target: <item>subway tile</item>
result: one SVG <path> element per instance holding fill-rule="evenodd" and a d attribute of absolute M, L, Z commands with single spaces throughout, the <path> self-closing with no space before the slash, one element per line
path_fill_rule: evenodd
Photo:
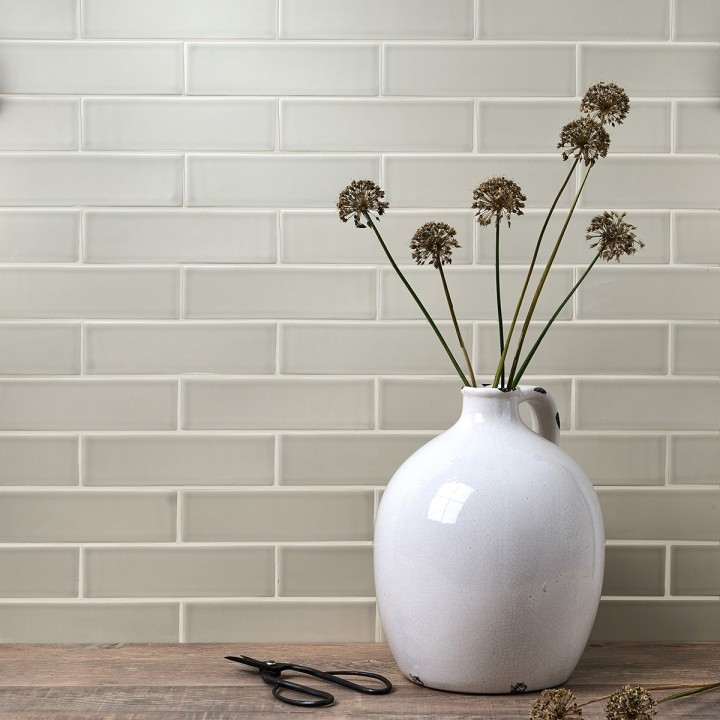
<path fill-rule="evenodd" d="M 414 39 L 453 40 L 473 38 L 473 0 L 464 0 L 448 3 L 438 0 L 395 0 L 391 4 L 380 0 L 366 0 L 361 4 L 348 0 L 280 0 L 280 38 L 287 39 Z"/>
<path fill-rule="evenodd" d="M 17 318 L 177 318 L 179 313 L 179 272 L 171 268 L 111 268 L 67 267 L 61 268 L 39 267 L 35 268 L 0 268 L 0 317 Z"/>
<path fill-rule="evenodd" d="M 720 150 L 720 103 L 716 100 L 710 101 L 678 101 L 675 106 L 675 151 L 682 153 L 705 153 L 718 154 Z"/>
<path fill-rule="evenodd" d="M 543 375 L 567 375 L 590 374 L 597 375 L 666 374 L 668 370 L 667 352 L 668 342 L 668 326 L 664 324 L 585 323 L 575 321 L 571 322 L 555 322 L 544 339 L 529 366 L 530 371 Z M 483 373 L 494 372 L 498 362 L 498 333 L 497 322 L 476 324 L 476 364 Z M 532 323 L 523 346 L 523 361 L 545 326 L 544 323 Z M 515 342 L 519 339 L 520 327 L 516 327 L 513 337 Z M 507 322 L 505 338 L 510 327 Z"/>
<path fill-rule="evenodd" d="M 598 492 L 604 520 L 606 537 L 611 540 L 718 540 L 718 508 L 720 504 L 720 489 L 691 489 L 670 488 L 654 489 L 646 488 L 634 490 L 607 488 L 600 488 Z"/>
<path fill-rule="evenodd" d="M 372 545 L 362 546 L 281 546 L 279 552 L 279 592 L 280 596 L 303 597 L 375 597 Z"/>
<path fill-rule="evenodd" d="M 81 343 L 79 324 L 16 323 L 0 323 L 0 345 L 3 349 L 0 355 L 0 375 L 80 375 L 81 367 L 80 351 Z"/>
<path fill-rule="evenodd" d="M 257 318 L 278 319 L 301 318 L 334 319 L 367 319 L 375 317 L 375 270 L 369 269 L 280 268 L 189 268 L 185 276 L 185 315 L 190 318 Z"/>
<path fill-rule="evenodd" d="M 3 93 L 42 94 L 180 94 L 182 90 L 183 59 L 181 43 L 157 42 L 97 42 L 85 40 L 81 41 L 50 41 L 6 42 L 0 43 L 0 66 L 13 69 L 3 77 Z"/>
<path fill-rule="evenodd" d="M 262 542 L 347 541 L 371 540 L 373 531 L 373 492 L 369 490 L 342 490 L 266 489 L 234 491 L 221 490 L 203 491 L 185 491 L 183 499 L 183 523 L 182 540 L 192 542 Z"/>
<path fill-rule="evenodd" d="M 673 4 L 674 11 L 673 26 L 673 39 L 683 41 L 702 41 L 717 42 L 717 29 L 720 25 L 720 7 L 715 0 L 681 0 Z"/>
<path fill-rule="evenodd" d="M 602 591 L 603 596 L 663 596 L 665 585 L 665 548 L 661 546 L 625 546 L 609 545 L 606 549 L 606 560 L 603 586 Z"/>
<path fill-rule="evenodd" d="M 192 435 L 184 433 L 168 435 L 86 435 L 83 441 L 84 484 L 91 486 L 123 485 L 132 486 L 175 485 L 272 485 L 274 476 L 274 439 L 271 435 L 233 436 Z"/>
<path fill-rule="evenodd" d="M 431 380 L 421 379 L 381 379 L 379 391 L 379 428 L 385 430 L 414 430 L 441 431 L 446 429 L 456 422 L 460 415 L 462 404 L 461 385 L 456 378 L 449 380 L 436 378 Z M 540 384 L 550 393 L 555 400 L 559 409 L 562 430 L 569 427 L 571 392 L 571 384 L 569 380 L 556 379 L 548 381 L 543 380 L 532 384 Z M 523 413 L 523 417 L 529 418 L 529 414 Z"/>
<path fill-rule="evenodd" d="M 375 631 L 375 603 L 368 601 L 313 601 L 270 600 L 266 601 L 224 602 L 186 602 L 185 607 L 185 642 L 261 642 L 304 643 L 373 642 Z"/>
<path fill-rule="evenodd" d="M 280 150 L 296 151 L 471 152 L 473 147 L 474 108 L 470 100 L 437 101 L 413 100 L 335 100 L 292 99 L 280 101 Z"/>
<path fill-rule="evenodd" d="M 389 156 L 384 159 L 384 187 L 391 207 L 470 208 L 473 201 L 473 191 L 482 180 L 495 175 L 509 176 L 519 184 L 527 198 L 527 207 L 550 207 L 570 168 L 558 157 L 471 157 L 433 156 L 409 156 Z M 559 202 L 559 207 L 568 207 L 571 200 L 570 190 L 566 188 Z"/>
<path fill-rule="evenodd" d="M 635 435 L 625 432 L 621 434 L 601 434 L 567 433 L 561 436 L 561 447 L 574 458 L 590 478 L 594 485 L 632 485 L 636 486 L 665 485 L 666 441 L 664 435 L 639 434 Z"/>
<path fill-rule="evenodd" d="M 27 210 L 0 210 L 0 261 L 24 263 L 35 262 L 77 262 L 79 257 L 80 213 L 73 210 Z"/>
<path fill-rule="evenodd" d="M 668 263 L 670 258 L 670 213 L 666 211 L 643 211 L 631 210 L 626 217 L 626 221 L 636 225 L 636 236 L 645 243 L 645 247 L 634 255 L 623 257 L 622 264 L 645 264 Z M 501 228 L 501 264 L 521 264 L 527 267 L 534 253 L 538 237 L 547 215 L 547 211 L 531 210 L 512 222 L 511 229 Z M 587 266 L 595 255 L 586 238 L 587 229 L 593 217 L 598 214 L 596 210 L 575 210 L 571 218 L 554 262 L 559 265 L 572 264 Z M 567 211 L 559 211 L 552 215 L 542 242 L 537 262 L 541 264 L 546 263 L 567 217 Z M 479 263 L 495 265 L 495 241 L 494 226 L 478 227 L 476 258 Z"/>
<path fill-rule="evenodd" d="M 170 380 L 102 380 L 78 379 L 0 380 L 0 430 L 174 430 L 177 426 L 177 382 Z"/>
<path fill-rule="evenodd" d="M 718 240 L 720 233 L 720 214 L 717 210 L 710 212 L 678 212 L 673 215 L 673 229 L 674 259 L 675 263 L 700 264 L 720 264 L 720 244 Z"/>
<path fill-rule="evenodd" d="M 272 596 L 275 590 L 274 547 L 231 547 L 87 548 L 85 552 L 85 584 L 84 593 L 86 597 L 137 598 L 157 597 L 162 598 L 185 597 Z"/>
<path fill-rule="evenodd" d="M 258 378 L 250 380 L 189 379 L 183 383 L 183 429 L 210 430 L 243 429 L 247 430 L 372 429 L 374 416 L 374 384 L 372 380 L 302 379 L 273 378 L 269 379 Z"/>
<path fill-rule="evenodd" d="M 593 40 L 636 41 L 667 40 L 669 36 L 669 15 L 666 0 L 640 0 L 629 4 L 621 0 L 607 0 L 601 4 L 590 0 L 550 0 L 540 4 L 532 0 L 480 0 L 478 18 L 478 37 L 485 40 Z"/>
<path fill-rule="evenodd" d="M 0 641 L 16 643 L 115 643 L 120 642 L 165 643 L 175 643 L 179 641 L 179 607 L 177 603 L 100 603 L 78 602 L 52 603 L 0 604 Z"/>
<path fill-rule="evenodd" d="M 575 99 L 554 100 L 482 100 L 478 106 L 478 147 L 480 152 L 495 153 L 540 153 L 557 152 L 557 142 L 561 127 L 579 116 L 579 102 Z M 610 129 L 611 143 L 609 152 L 671 152 L 671 105 L 669 101 L 634 101 L 628 118 L 623 124 Z"/>
<path fill-rule="evenodd" d="M 687 375 L 718 375 L 718 358 L 720 358 L 720 327 L 717 323 L 707 324 L 689 324 L 677 324 L 673 326 L 672 361 L 672 370 L 674 374 Z"/>
<path fill-rule="evenodd" d="M 379 53 L 377 45 L 360 43 L 347 44 L 313 43 L 186 43 L 186 93 L 191 95 L 378 95 Z"/>
<path fill-rule="evenodd" d="M 285 263 L 301 263 L 324 264 L 331 263 L 354 264 L 389 264 L 387 257 L 371 229 L 358 230 L 351 221 L 340 223 L 337 211 L 288 210 L 281 213 L 281 261 Z M 452 259 L 453 265 L 465 265 L 473 262 L 473 234 L 474 218 L 471 210 L 399 211 L 391 210 L 382 217 L 379 230 L 397 264 L 413 264 L 409 244 L 416 230 L 426 222 L 435 221 L 446 222 L 457 230 L 457 238 L 461 247 L 454 250 Z"/>
<path fill-rule="evenodd" d="M 275 37 L 275 0 L 214 0 L 209 7 L 206 0 L 184 0 L 180 4 L 163 0 L 125 0 L 121 3 L 111 0 L 83 0 L 82 27 L 83 37 L 94 38 L 266 38 Z"/>
<path fill-rule="evenodd" d="M 606 44 L 579 45 L 579 87 L 583 91 L 594 83 L 611 78 L 613 82 L 624 88 L 631 98 L 647 96 L 660 97 L 714 97 L 717 93 L 717 86 L 720 79 L 716 49 L 710 45 L 686 44 Z"/>
<path fill-rule="evenodd" d="M 379 159 L 372 156 L 293 156 L 271 155 L 260 156 L 248 155 L 244 156 L 190 155 L 187 161 L 187 205 L 192 206 L 221 206 L 264 207 L 325 207 L 334 206 L 341 191 L 354 178 L 377 179 L 379 174 Z"/>
<path fill-rule="evenodd" d="M 718 471 L 720 464 L 720 435 L 716 432 L 712 434 L 676 435 L 670 437 L 670 482 L 678 484 L 706 484 L 715 485 L 719 484 Z"/>
<path fill-rule="evenodd" d="M 62 542 L 78 543 L 89 542 L 173 542 L 176 536 L 176 497 L 174 492 L 148 492 L 136 493 L 107 490 L 46 490 L 31 492 L 3 491 L 0 507 L 0 539 L 5 542 L 25 543 Z"/>
<path fill-rule="evenodd" d="M 276 214 L 272 212 L 183 210 L 88 210 L 84 216 L 84 261 L 91 263 L 272 263 L 276 261 Z"/>
<path fill-rule="evenodd" d="M 3 107 L 0 116 L 0 150 L 7 151 L 73 150 L 78 148 L 78 129 L 79 103 L 76 99 L 22 98 L 3 98 Z"/>
<path fill-rule="evenodd" d="M 587 430 L 713 430 L 717 428 L 717 409 L 720 405 L 720 383 L 715 379 L 702 380 L 690 379 L 662 378 L 652 379 L 638 378 L 630 380 L 622 379 L 580 378 L 577 382 L 577 401 L 576 421 L 578 429 Z"/>
<path fill-rule="evenodd" d="M 581 205 L 588 207 L 613 207 L 620 197 L 626 207 L 645 208 L 712 209 L 717 207 L 720 200 L 720 158 L 712 157 L 687 157 L 677 156 L 637 158 L 617 156 L 604 160 L 598 171 L 587 184 L 580 201 Z"/>
<path fill-rule="evenodd" d="M 497 44 L 485 45 L 466 43 L 440 44 L 388 43 L 384 46 L 383 79 L 383 95 L 437 96 L 573 96 L 575 92 L 575 46 L 560 44 L 535 45 L 527 44 Z"/>
<path fill-rule="evenodd" d="M 492 320 L 497 318 L 494 269 L 489 268 L 452 268 L 444 271 L 458 319 L 477 319 Z M 389 268 L 380 271 L 380 317 L 387 320 L 404 319 L 422 319 L 421 311 L 393 270 Z M 435 321 L 450 319 L 449 309 L 437 271 L 431 267 L 407 269 L 404 274 Z M 548 319 L 558 307 L 572 287 L 572 270 L 568 268 L 556 268 L 556 272 L 548 277 L 534 315 L 535 319 Z M 508 268 L 501 280 L 502 303 L 509 315 L 515 306 L 525 279 L 525 272 L 520 268 Z M 572 312 L 568 304 L 559 315 L 559 319 L 570 319 Z M 528 296 L 522 306 L 527 307 L 532 296 Z M 539 280 L 539 271 L 535 270 L 534 277 Z"/>
<path fill-rule="evenodd" d="M 418 374 L 447 374 L 454 371 L 446 353 L 428 324 L 401 324 L 355 323 L 349 324 L 309 323 L 305 324 L 284 324 L 281 328 L 280 372 L 286 374 L 346 374 L 350 375 L 383 374 L 413 375 Z M 440 329 L 457 358 L 463 358 L 452 324 L 441 324 Z M 472 348 L 473 331 L 471 324 L 462 324 L 461 329 L 467 348 Z"/>
<path fill-rule="evenodd" d="M 181 156 L 163 155 L 104 155 L 59 153 L 55 154 L 10 154 L 0 158 L 0 184 L 0 205 L 35 206 L 115 205 L 162 206 L 181 205 L 183 196 L 183 169 Z"/>
<path fill-rule="evenodd" d="M 590 638 L 590 642 L 691 642 L 698 641 L 707 642 L 720 640 L 720 601 L 662 601 L 658 600 L 638 601 L 627 600 L 621 601 L 602 601 Z"/>
<path fill-rule="evenodd" d="M 76 14 L 77 4 L 76 0 L 0 0 L 0 16 L 3 22 L 0 32 L 0 37 L 9 39 L 24 38 L 69 39 L 76 37 Z"/>
<path fill-rule="evenodd" d="M 62 548 L 5 548 L 0 551 L 0 574 L 3 579 L 0 589 L 0 595 L 4 598 L 78 597 L 79 559 L 78 549 Z"/>
<path fill-rule="evenodd" d="M 192 373 L 265 374 L 275 372 L 275 347 L 276 327 L 274 323 L 250 324 L 228 323 L 90 323 L 85 326 L 84 345 L 85 372 L 91 374 L 169 374 Z"/>
<path fill-rule="evenodd" d="M 711 595 L 716 596 L 720 595 L 720 545 L 710 546 L 695 546 L 686 545 L 671 547 L 671 594 L 696 596 Z"/>
<path fill-rule="evenodd" d="M 685 268 L 681 267 L 642 269 L 638 267 L 597 267 L 590 273 L 577 292 L 577 316 L 584 319 L 710 320 L 717 319 L 717 304 L 720 297 L 720 268 Z"/>
<path fill-rule="evenodd" d="M 0 438 L 0 486 L 77 485 L 79 481 L 78 448 L 78 439 L 74 436 L 61 436 L 12 435 Z"/>
<path fill-rule="evenodd" d="M 396 434 L 368 434 L 357 433 L 328 435 L 308 434 L 289 434 L 280 437 L 280 483 L 284 485 L 385 485 L 404 460 L 433 437 L 429 434 L 400 435 Z"/>
<path fill-rule="evenodd" d="M 272 100 L 245 100 L 221 98 L 91 98 L 83 101 L 83 148 L 91 150 L 191 151 L 196 150 L 216 151 L 227 150 L 231 151 L 272 150 L 275 144 L 276 101 Z"/>

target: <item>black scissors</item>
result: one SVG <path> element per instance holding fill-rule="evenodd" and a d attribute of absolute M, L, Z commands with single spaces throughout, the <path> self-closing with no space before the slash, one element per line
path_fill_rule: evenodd
<path fill-rule="evenodd" d="M 281 675 L 283 671 L 290 671 L 302 673 L 363 693 L 379 695 L 389 693 L 392 689 L 392 683 L 383 676 L 375 673 L 356 671 L 331 671 L 326 672 L 298 664 L 269 661 L 261 661 L 245 656 L 226 656 L 225 659 L 251 666 L 258 669 L 261 677 L 265 683 L 273 686 L 272 693 L 277 699 L 288 704 L 300 706 L 319 707 L 331 705 L 334 701 L 334 696 L 328 692 L 283 679 Z M 345 679 L 339 676 L 357 676 L 370 678 L 381 682 L 383 687 L 362 685 Z M 308 696 L 313 699 L 297 699 L 283 691 L 289 691 Z"/>

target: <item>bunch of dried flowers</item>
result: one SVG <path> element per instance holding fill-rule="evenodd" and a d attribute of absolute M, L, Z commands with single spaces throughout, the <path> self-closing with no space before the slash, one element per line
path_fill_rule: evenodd
<path fill-rule="evenodd" d="M 544 690 L 531 706 L 529 716 L 530 720 L 575 720 L 583 718 L 583 707 L 597 702 L 606 701 L 604 708 L 606 720 L 652 720 L 657 713 L 657 705 L 684 697 L 720 688 L 720 682 L 703 684 L 692 684 L 656 686 L 647 688 L 637 685 L 626 685 L 607 696 L 592 699 L 579 704 L 574 692 L 565 688 Z M 679 689 L 684 690 L 656 701 L 648 691 Z"/>
<path fill-rule="evenodd" d="M 493 177 L 479 184 L 474 190 L 472 207 L 481 226 L 495 225 L 495 283 L 500 355 L 492 385 L 505 390 L 517 387 L 531 360 L 550 327 L 595 264 L 599 259 L 620 261 L 622 256 L 631 255 L 645 245 L 635 235 L 635 226 L 625 221 L 625 213 L 605 212 L 593 218 L 586 235 L 596 253 L 586 269 L 546 324 L 538 339 L 523 358 L 522 352 L 527 333 L 540 296 L 589 174 L 598 160 L 607 156 L 611 138 L 605 126 L 621 124 L 629 112 L 629 100 L 624 90 L 613 83 L 600 82 L 588 89 L 580 104 L 582 116 L 561 128 L 559 144 L 563 160 L 573 159 L 570 169 L 548 212 L 538 238 L 507 334 L 505 334 L 501 299 L 500 246 L 501 221 L 506 220 L 510 228 L 512 215 L 522 215 L 526 197 L 515 182 L 505 177 Z M 383 190 L 371 180 L 354 181 L 341 192 L 337 204 L 340 217 L 344 223 L 352 217 L 357 228 L 371 227 L 392 266 L 430 324 L 464 385 L 478 386 L 456 316 L 443 266 L 451 263 L 452 252 L 459 247 L 455 229 L 443 222 L 429 222 L 418 229 L 411 241 L 412 258 L 420 265 L 430 263 L 438 270 L 454 327 L 470 378 L 466 376 L 434 321 L 393 258 L 375 223 L 389 207 Z M 529 286 L 548 224 L 564 191 L 582 160 L 586 168 L 561 230 L 538 282 L 522 323 L 509 372 L 506 372 L 506 364 L 516 326 Z"/>

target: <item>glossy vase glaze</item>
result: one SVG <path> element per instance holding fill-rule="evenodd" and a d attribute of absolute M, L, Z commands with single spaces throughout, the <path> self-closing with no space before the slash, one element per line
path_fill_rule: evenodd
<path fill-rule="evenodd" d="M 511 393 L 489 388 L 463 388 L 463 411 L 456 424 L 414 453 L 396 472 L 382 497 L 375 530 L 375 576 L 379 610 L 384 632 L 400 670 L 414 682 L 437 689 L 476 693 L 509 693 L 543 689 L 563 683 L 574 669 L 586 645 L 598 608 L 604 568 L 604 532 L 599 502 L 591 483 L 576 462 L 557 446 L 559 419 L 553 399 L 541 388 L 521 387 Z M 519 404 L 528 401 L 536 418 L 537 434 L 520 420 Z"/>

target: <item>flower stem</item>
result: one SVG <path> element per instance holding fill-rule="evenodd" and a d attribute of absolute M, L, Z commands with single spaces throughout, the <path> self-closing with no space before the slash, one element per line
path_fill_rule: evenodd
<path fill-rule="evenodd" d="M 426 309 L 396 263 L 378 230 L 369 214 L 365 211 L 364 216 L 369 225 L 373 230 L 392 266 L 415 301 L 425 317 L 430 324 L 452 363 L 457 373 L 465 386 L 469 386 L 470 384 L 439 330 Z"/>
<path fill-rule="evenodd" d="M 562 310 L 572 297 L 592 268 L 601 256 L 599 252 L 593 259 L 584 272 L 558 307 L 547 323 L 539 336 L 530 350 L 525 360 L 514 377 L 515 384 L 519 383 L 528 365 L 551 326 Z"/>
<path fill-rule="evenodd" d="M 501 358 L 502 356 L 505 342 L 504 341 L 503 322 L 502 307 L 500 285 L 500 271 L 499 250 L 500 246 L 499 242 L 500 232 L 500 217 L 497 215 L 495 226 L 496 234 L 495 241 L 495 271 L 496 299 L 498 319 L 499 339 Z M 504 359 L 500 361 L 501 382 L 501 387 L 505 387 L 505 372 Z"/>
<path fill-rule="evenodd" d="M 464 355 L 469 371 L 472 384 L 473 387 L 477 387 L 477 384 L 472 365 L 460 329 L 456 316 L 444 272 L 442 266 L 441 262 L 438 267 L 445 294 L 448 304 L 453 324 L 456 332 L 460 347 Z"/>
<path fill-rule="evenodd" d="M 715 683 L 703 684 L 698 683 L 690 684 L 661 685 L 649 686 L 643 688 L 648 691 L 657 691 L 677 689 L 690 689 L 689 691 L 676 694 L 657 700 L 657 704 L 708 691 L 715 689 L 720 688 L 720 681 Z M 609 699 L 612 696 L 609 694 L 601 697 L 593 698 L 577 705 L 582 708 L 587 705 Z"/>
<path fill-rule="evenodd" d="M 714 682 L 679 693 L 663 698 L 657 701 L 658 703 L 666 702 L 688 696 L 701 693 L 715 689 L 720 688 L 720 682 Z"/>
<path fill-rule="evenodd" d="M 501 374 L 504 370 L 506 357 L 509 349 L 510 343 L 522 305 L 539 252 L 540 246 L 544 236 L 545 232 L 555 208 L 560 198 L 572 176 L 580 158 L 576 157 L 566 178 L 556 196 L 549 210 L 536 243 L 535 249 L 518 302 L 516 306 L 511 324 L 501 352 L 501 357 L 498 365 L 492 387 L 496 388 L 501 379 Z"/>
<path fill-rule="evenodd" d="M 510 373 L 509 382 L 510 387 L 516 387 L 515 376 L 516 370 L 522 348 L 531 320 L 539 299 L 540 294 L 542 290 L 572 216 L 593 164 L 592 162 L 587 168 L 561 231 L 539 281 L 523 324 L 521 334 L 515 354 Z"/>

